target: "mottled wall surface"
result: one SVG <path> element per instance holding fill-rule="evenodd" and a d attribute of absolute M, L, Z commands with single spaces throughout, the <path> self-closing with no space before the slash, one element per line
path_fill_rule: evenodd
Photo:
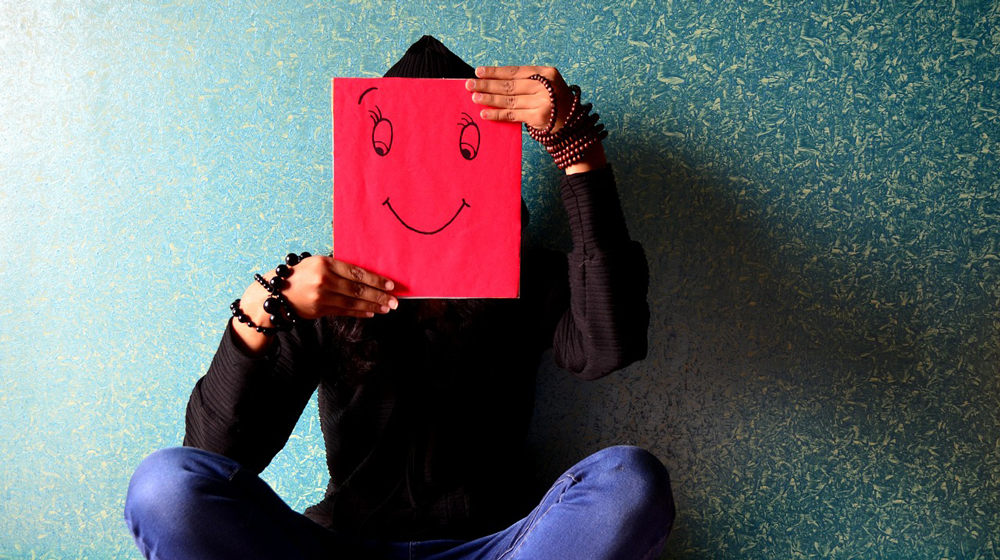
<path fill-rule="evenodd" d="M 1000 556 L 1000 383 L 996 366 L 1000 267 L 1000 6 L 996 1 L 910 2 L 655 1 L 532 4 L 515 1 L 430 3 L 358 2 L 85 3 L 5 0 L 0 6 L 0 272 L 5 281 L 0 312 L 0 558 L 137 558 L 121 519 L 125 486 L 133 468 L 150 451 L 180 442 L 187 393 L 210 361 L 232 301 L 252 278 L 290 250 L 324 251 L 331 237 L 329 77 L 380 75 L 412 40 L 431 32 L 471 62 L 556 64 L 594 102 L 613 135 L 608 142 L 631 232 L 646 247 L 651 271 L 649 358 L 598 383 L 578 383 L 548 363 L 542 366 L 532 447 L 543 479 L 602 446 L 630 442 L 650 448 L 671 469 L 679 513 L 666 558 L 992 558 Z M 296 509 L 318 500 L 326 483 L 318 423 L 310 406 L 289 446 L 264 475 Z M 532 237 L 564 248 L 568 237 L 553 186 L 557 173 L 527 139 L 524 189 L 534 216 Z"/>

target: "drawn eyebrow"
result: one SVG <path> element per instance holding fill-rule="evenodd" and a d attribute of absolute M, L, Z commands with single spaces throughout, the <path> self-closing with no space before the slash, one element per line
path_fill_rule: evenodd
<path fill-rule="evenodd" d="M 358 105 L 360 105 L 363 98 L 366 94 L 374 90 L 375 90 L 379 89 L 376 87 L 371 87 L 364 91 L 361 95 L 358 100 Z"/>

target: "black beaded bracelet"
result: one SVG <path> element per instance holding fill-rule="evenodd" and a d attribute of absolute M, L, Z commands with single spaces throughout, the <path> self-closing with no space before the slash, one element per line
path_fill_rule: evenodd
<path fill-rule="evenodd" d="M 264 277 L 257 272 L 254 276 L 255 281 L 256 281 L 269 293 L 273 293 L 273 290 L 271 286 L 268 281 L 263 278 Z"/>
<path fill-rule="evenodd" d="M 283 331 L 289 331 L 297 323 L 298 318 L 290 304 L 281 292 L 285 284 L 285 280 L 291 276 L 293 267 L 306 258 L 312 256 L 307 251 L 299 255 L 292 253 L 286 255 L 284 264 L 279 264 L 275 269 L 275 274 L 268 283 L 271 288 L 270 292 L 271 296 L 264 302 L 264 309 L 269 315 L 269 319 L 276 328 Z"/>
<path fill-rule="evenodd" d="M 233 317 L 237 319 L 240 323 L 244 323 L 251 328 L 255 329 L 259 333 L 269 336 L 276 334 L 279 330 L 277 327 L 267 327 L 255 325 L 249 316 L 243 312 L 240 306 L 241 301 L 238 297 L 230 306 Z"/>
<path fill-rule="evenodd" d="M 275 269 L 275 276 L 268 280 L 258 273 L 254 275 L 254 279 L 270 294 L 263 304 L 264 311 L 269 314 L 269 319 L 273 326 L 269 327 L 254 324 L 250 317 L 243 312 L 240 306 L 241 299 L 236 299 L 230 307 L 234 318 L 266 336 L 270 336 L 282 331 L 290 331 L 297 322 L 298 318 L 288 301 L 281 292 L 285 279 L 291 276 L 293 267 L 303 260 L 311 256 L 307 251 L 298 255 L 291 253 L 285 256 L 285 264 L 279 264 Z"/>

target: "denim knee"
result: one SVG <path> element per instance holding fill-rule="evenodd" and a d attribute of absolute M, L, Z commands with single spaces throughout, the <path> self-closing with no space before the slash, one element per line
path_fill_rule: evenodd
<path fill-rule="evenodd" d="M 606 470 L 603 476 L 611 487 L 611 493 L 614 497 L 622 524 L 662 530 L 663 536 L 669 533 L 675 516 L 675 509 L 668 470 L 655 455 L 641 448 L 633 446 L 615 446 L 599 452 Z"/>
<path fill-rule="evenodd" d="M 141 528 L 162 530 L 165 524 L 173 524 L 188 517 L 189 512 L 197 511 L 199 502 L 205 495 L 206 487 L 219 483 L 224 484 L 231 472 L 227 473 L 228 467 L 225 463 L 228 459 L 198 449 L 181 447 L 158 450 L 142 461 L 130 480 L 125 503 L 125 518 L 133 534 L 137 536 Z M 233 471 L 238 466 L 233 462 Z"/>

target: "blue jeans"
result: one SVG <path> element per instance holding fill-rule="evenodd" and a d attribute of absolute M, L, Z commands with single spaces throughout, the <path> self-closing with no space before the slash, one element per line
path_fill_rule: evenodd
<path fill-rule="evenodd" d="M 140 551 L 149 559 L 321 559 L 334 560 L 364 558 L 412 560 L 559 559 L 653 559 L 661 552 L 675 514 L 667 471 L 655 456 L 637 447 L 617 446 L 594 453 L 571 468 L 555 482 L 531 514 L 502 531 L 470 541 L 439 540 L 412 542 L 377 542 L 356 538 L 325 529 L 288 507 L 264 481 L 229 458 L 194 448 L 173 448 L 157 451 L 144 460 L 130 481 L 124 515 Z"/>

